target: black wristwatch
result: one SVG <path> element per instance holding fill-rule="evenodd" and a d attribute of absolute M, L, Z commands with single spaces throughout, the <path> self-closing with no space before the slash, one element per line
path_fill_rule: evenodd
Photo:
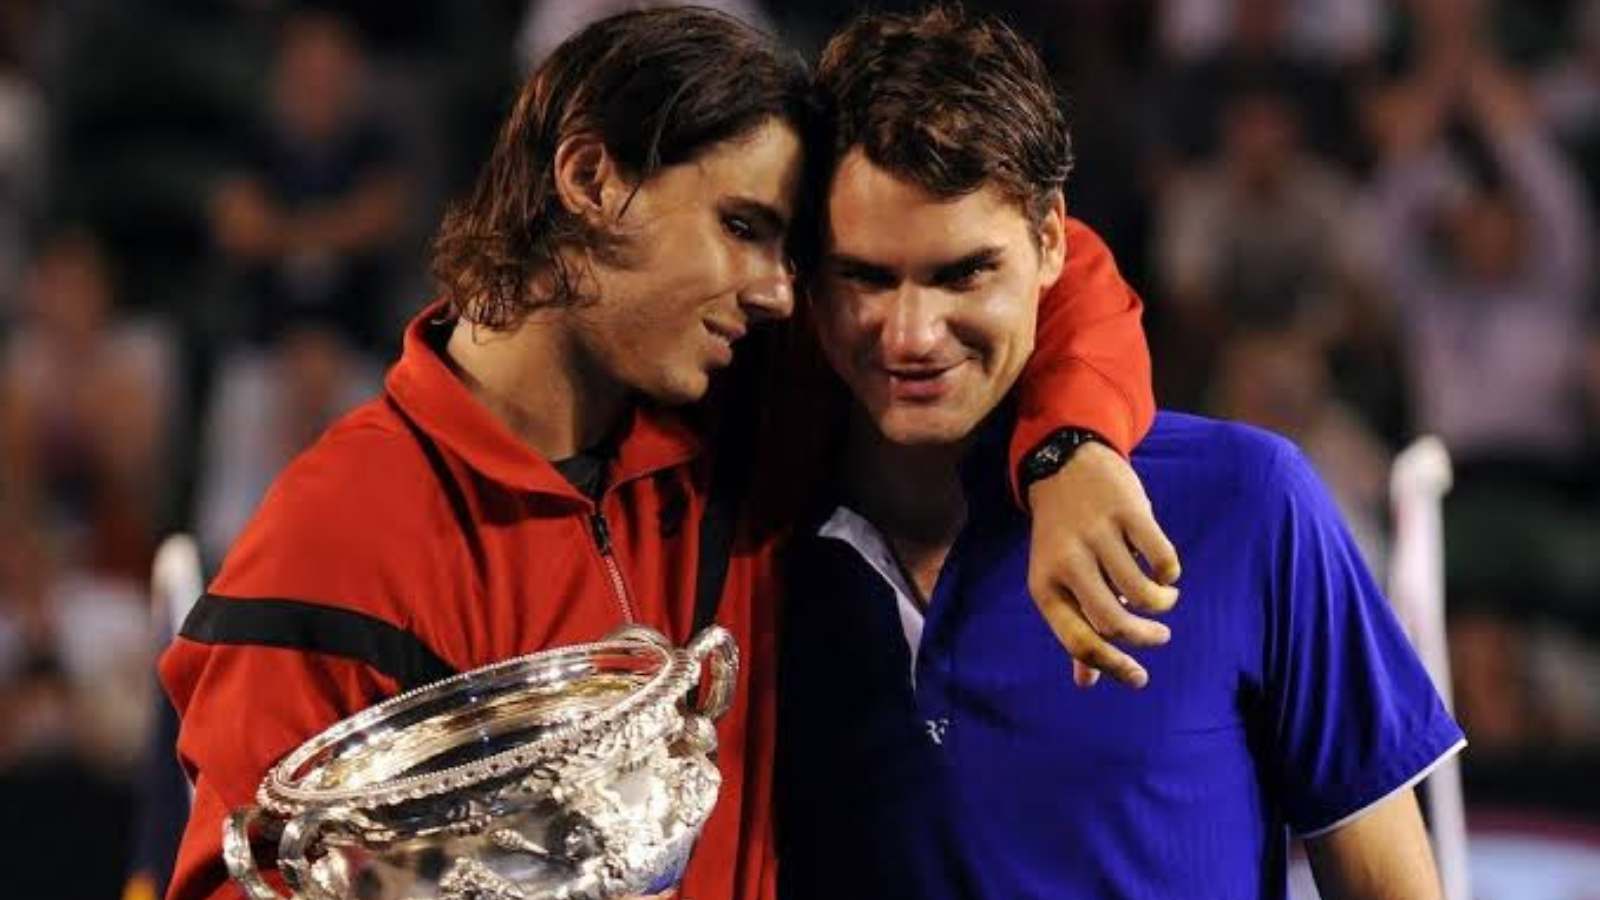
<path fill-rule="evenodd" d="M 1019 465 L 1017 481 L 1020 493 L 1025 497 L 1029 488 L 1033 483 L 1057 473 L 1085 443 L 1098 443 L 1114 450 L 1114 446 L 1102 436 L 1092 430 L 1075 427 L 1063 427 L 1049 434 L 1026 455 Z"/>

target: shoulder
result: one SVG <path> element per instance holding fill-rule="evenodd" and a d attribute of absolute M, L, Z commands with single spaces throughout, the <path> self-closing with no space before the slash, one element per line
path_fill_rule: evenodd
<path fill-rule="evenodd" d="M 1300 449 L 1286 437 L 1253 426 L 1199 416 L 1160 411 L 1151 430 L 1132 455 L 1132 463 L 1152 493 L 1182 488 L 1185 492 L 1208 494 L 1208 499 L 1236 501 L 1242 497 L 1275 498 L 1304 490 L 1317 481 Z"/>
<path fill-rule="evenodd" d="M 426 473 L 429 467 L 416 439 L 383 398 L 363 403 L 329 427 L 317 441 L 287 466 L 268 494 L 262 510 L 295 519 L 328 517 L 332 513 L 354 513 L 357 506 L 365 509 L 368 517 L 412 502 L 422 486 L 416 476 Z"/>
<path fill-rule="evenodd" d="M 214 593 L 243 597 L 269 597 L 331 604 L 385 614 L 390 601 L 408 578 L 421 578 L 436 555 L 446 549 L 435 535 L 454 533 L 434 527 L 439 516 L 449 516 L 438 482 L 415 438 L 382 398 L 363 404 L 333 425 L 315 444 L 294 460 L 274 482 L 246 529 L 229 552 L 212 587 Z M 421 581 L 413 589 L 427 590 Z"/>

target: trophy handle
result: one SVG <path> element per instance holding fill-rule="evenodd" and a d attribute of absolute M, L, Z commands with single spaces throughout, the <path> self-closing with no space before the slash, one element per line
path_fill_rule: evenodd
<path fill-rule="evenodd" d="M 303 897 L 307 900 L 342 900 L 338 896 L 329 892 L 313 876 L 313 861 L 306 856 L 329 831 L 350 831 L 354 825 L 354 812 L 344 807 L 336 806 L 316 809 L 291 819 L 284 827 L 278 854 L 280 870 L 297 898 Z"/>
<path fill-rule="evenodd" d="M 703 691 L 698 713 L 712 721 L 721 717 L 731 706 L 739 663 L 739 653 L 736 641 L 728 631 L 721 627 L 713 625 L 708 627 L 695 636 L 686 648 L 686 652 L 696 664 L 707 667 L 702 672 Z"/>
<path fill-rule="evenodd" d="M 293 895 L 282 895 L 270 886 L 261 875 L 256 863 L 249 839 L 250 828 L 261 818 L 261 809 L 251 806 L 234 811 L 224 820 L 222 841 L 224 862 L 230 875 L 243 889 L 250 900 L 284 900 Z"/>

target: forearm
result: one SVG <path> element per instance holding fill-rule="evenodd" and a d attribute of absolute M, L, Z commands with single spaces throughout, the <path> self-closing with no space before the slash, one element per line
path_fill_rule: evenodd
<path fill-rule="evenodd" d="M 1547 278 L 1552 277 L 1568 286 L 1577 286 L 1587 272 L 1586 248 L 1589 232 L 1589 222 L 1581 201 L 1582 190 L 1577 177 L 1552 143 L 1532 127 L 1492 134 L 1490 143 L 1497 161 L 1509 180 L 1528 216 L 1531 234 L 1527 244 L 1532 255 L 1530 269 Z"/>
<path fill-rule="evenodd" d="M 1382 166 L 1373 185 L 1369 221 L 1376 237 L 1373 243 L 1373 261 L 1386 289 L 1394 295 L 1410 300 L 1425 294 L 1434 276 L 1425 242 L 1430 217 L 1453 188 L 1454 174 L 1447 154 L 1437 145 L 1428 153 L 1389 161 Z"/>
<path fill-rule="evenodd" d="M 369 177 L 350 194 L 328 205 L 301 213 L 290 220 L 288 242 L 292 250 L 332 250 L 342 252 L 358 252 L 376 249 L 394 238 L 403 222 L 405 203 L 404 180 L 391 172 Z"/>
<path fill-rule="evenodd" d="M 1125 455 L 1144 436 L 1154 417 L 1154 404 L 1149 353 L 1141 323 L 1142 301 L 1120 276 L 1109 250 L 1094 232 L 1080 223 L 1068 221 L 1068 258 L 1061 278 L 1041 301 L 1036 349 L 1018 384 L 1018 422 L 1012 443 L 1013 465 L 1053 430 L 1069 425 L 1094 430 Z"/>
<path fill-rule="evenodd" d="M 1069 458 L 1057 443 L 1054 475 L 1032 466 L 1025 502 L 1034 514 L 1027 584 L 1045 619 L 1074 660 L 1077 683 L 1092 684 L 1095 676 L 1084 665 L 1108 672 L 1128 684 L 1142 686 L 1149 676 L 1133 658 L 1109 642 L 1119 639 L 1140 647 L 1164 643 L 1170 635 L 1165 627 L 1130 612 L 1163 613 L 1176 601 L 1177 556 L 1153 517 L 1151 505 L 1126 457 L 1150 428 L 1155 416 L 1149 354 L 1140 320 L 1143 303 L 1122 279 L 1106 245 L 1087 226 L 1068 220 L 1066 235 L 1067 257 L 1062 274 L 1040 305 L 1037 347 L 1019 385 L 1017 422 L 1011 438 L 1010 469 L 1015 486 L 1020 479 L 1019 467 L 1049 435 L 1069 426 L 1094 432 L 1114 447 L 1116 453 L 1095 443 L 1079 444 Z M 1147 575 L 1131 551 L 1136 551 L 1161 583 Z"/>
<path fill-rule="evenodd" d="M 1385 799 L 1353 821 L 1305 842 L 1320 895 L 1327 900 L 1435 900 L 1443 895 L 1426 830 L 1413 791 L 1407 789 Z"/>

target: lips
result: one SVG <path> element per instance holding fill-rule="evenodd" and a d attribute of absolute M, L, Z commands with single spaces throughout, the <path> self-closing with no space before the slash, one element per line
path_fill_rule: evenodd
<path fill-rule="evenodd" d="M 888 393 L 891 401 L 915 403 L 929 403 L 938 401 L 948 395 L 954 387 L 954 374 L 962 364 L 958 363 L 937 367 L 895 368 L 883 370 L 888 382 Z"/>
<path fill-rule="evenodd" d="M 745 335 L 746 331 L 745 327 L 739 323 L 718 322 L 707 320 L 704 325 L 709 336 L 713 362 L 720 366 L 731 365 L 734 356 L 733 345 Z"/>
<path fill-rule="evenodd" d="M 714 336 L 722 338 L 730 344 L 735 343 L 745 335 L 747 330 L 742 323 L 727 323 L 707 320 L 704 325 Z"/>

